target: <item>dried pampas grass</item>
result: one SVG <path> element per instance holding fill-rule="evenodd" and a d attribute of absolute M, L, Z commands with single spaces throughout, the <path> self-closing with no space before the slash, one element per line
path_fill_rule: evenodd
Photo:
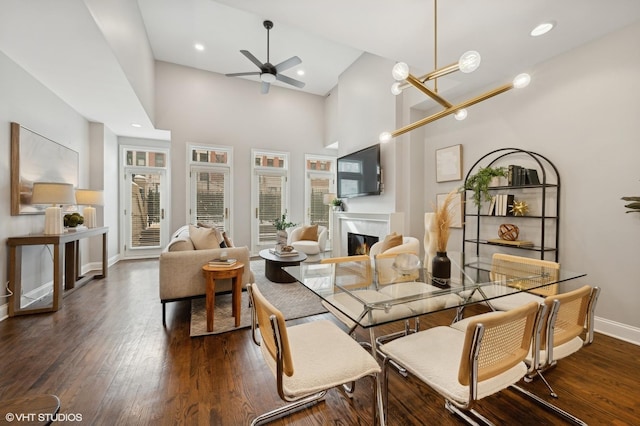
<path fill-rule="evenodd" d="M 447 246 L 450 235 L 450 230 L 453 218 L 455 203 L 454 204 L 455 199 L 458 194 L 458 190 L 456 189 L 448 193 L 442 205 L 436 206 L 435 211 L 436 237 L 436 248 L 437 252 L 447 252 Z"/>

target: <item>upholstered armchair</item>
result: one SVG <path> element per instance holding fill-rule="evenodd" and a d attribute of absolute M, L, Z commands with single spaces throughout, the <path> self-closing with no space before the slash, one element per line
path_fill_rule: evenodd
<path fill-rule="evenodd" d="M 303 226 L 295 228 L 289 233 L 289 245 L 293 246 L 295 250 L 302 252 L 308 255 L 315 255 L 324 251 L 326 246 L 327 236 L 327 227 L 318 225 L 312 225 L 310 226 Z"/>
<path fill-rule="evenodd" d="M 402 240 L 401 244 L 393 246 L 394 247 L 387 248 L 386 239 L 378 242 L 372 245 L 370 249 L 369 254 L 373 263 L 375 260 L 375 256 L 383 253 L 388 254 L 409 252 L 414 253 L 417 255 L 420 253 L 420 243 L 418 239 L 413 237 L 407 236 L 402 236 Z"/>

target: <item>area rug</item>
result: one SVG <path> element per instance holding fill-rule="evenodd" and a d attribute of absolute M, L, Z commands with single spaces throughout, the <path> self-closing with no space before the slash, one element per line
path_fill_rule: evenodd
<path fill-rule="evenodd" d="M 297 282 L 291 283 L 275 283 L 268 280 L 264 274 L 264 260 L 251 260 L 251 268 L 254 274 L 257 286 L 266 298 L 277 308 L 282 312 L 286 320 L 290 320 L 328 312 L 320 302 L 320 298 Z M 191 337 L 203 336 L 221 333 L 251 327 L 251 313 L 246 289 L 242 294 L 240 327 L 235 327 L 232 313 L 231 294 L 216 295 L 214 313 L 214 329 L 211 333 L 206 331 L 206 311 L 204 298 L 194 299 L 191 303 L 191 320 L 190 333 Z"/>

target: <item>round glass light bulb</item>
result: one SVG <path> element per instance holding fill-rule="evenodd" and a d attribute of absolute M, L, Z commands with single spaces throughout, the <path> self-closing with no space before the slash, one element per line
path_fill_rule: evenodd
<path fill-rule="evenodd" d="M 391 133 L 389 132 L 384 132 L 379 135 L 379 140 L 381 143 L 385 143 L 389 142 L 392 138 Z"/>
<path fill-rule="evenodd" d="M 456 120 L 461 121 L 467 118 L 468 113 L 466 109 L 463 109 L 465 108 L 457 110 L 454 114 L 454 116 Z"/>
<path fill-rule="evenodd" d="M 395 80 L 400 81 L 404 80 L 408 77 L 409 73 L 409 68 L 407 64 L 403 62 L 398 62 L 400 63 L 395 64 L 392 70 L 392 75 Z"/>
<path fill-rule="evenodd" d="M 267 72 L 260 74 L 260 80 L 263 82 L 272 83 L 276 81 L 276 76 L 270 73 L 265 73 Z"/>
<path fill-rule="evenodd" d="M 481 57 L 478 51 L 467 51 L 460 56 L 458 63 L 460 71 L 464 73 L 470 73 L 476 70 L 480 65 L 481 61 Z"/>
<path fill-rule="evenodd" d="M 518 89 L 523 88 L 529 85 L 531 78 L 529 74 L 523 73 L 516 76 L 513 81 L 513 86 Z"/>
<path fill-rule="evenodd" d="M 391 93 L 396 96 L 401 94 L 402 93 L 402 89 L 400 87 L 401 83 L 400 82 L 396 82 L 392 84 L 391 89 Z"/>

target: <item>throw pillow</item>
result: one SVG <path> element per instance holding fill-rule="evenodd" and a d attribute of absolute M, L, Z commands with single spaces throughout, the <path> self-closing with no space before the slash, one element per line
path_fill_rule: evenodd
<path fill-rule="evenodd" d="M 316 225 L 304 226 L 300 234 L 300 240 L 318 241 L 318 224 L 314 224 Z"/>
<path fill-rule="evenodd" d="M 190 224 L 189 229 L 189 235 L 191 239 L 196 250 L 209 249 L 216 248 L 220 248 L 220 243 L 216 237 L 215 233 L 213 228 L 199 228 Z"/>
<path fill-rule="evenodd" d="M 223 231 L 222 234 L 222 236 L 227 247 L 231 248 L 234 247 L 233 244 L 232 240 L 227 236 L 226 231 Z"/>
<path fill-rule="evenodd" d="M 380 253 L 384 253 L 387 250 L 394 247 L 401 245 L 403 241 L 403 236 L 400 234 L 396 234 L 395 232 L 391 234 L 386 236 L 382 243 L 382 247 L 381 248 Z"/>
<path fill-rule="evenodd" d="M 224 238 L 223 233 L 218 229 L 209 225 L 198 222 L 196 227 L 203 228 L 207 228 L 212 229 L 214 233 L 216 238 L 219 242 L 219 247 L 222 248 L 232 247 L 231 245 L 227 244 L 226 238 Z"/>

